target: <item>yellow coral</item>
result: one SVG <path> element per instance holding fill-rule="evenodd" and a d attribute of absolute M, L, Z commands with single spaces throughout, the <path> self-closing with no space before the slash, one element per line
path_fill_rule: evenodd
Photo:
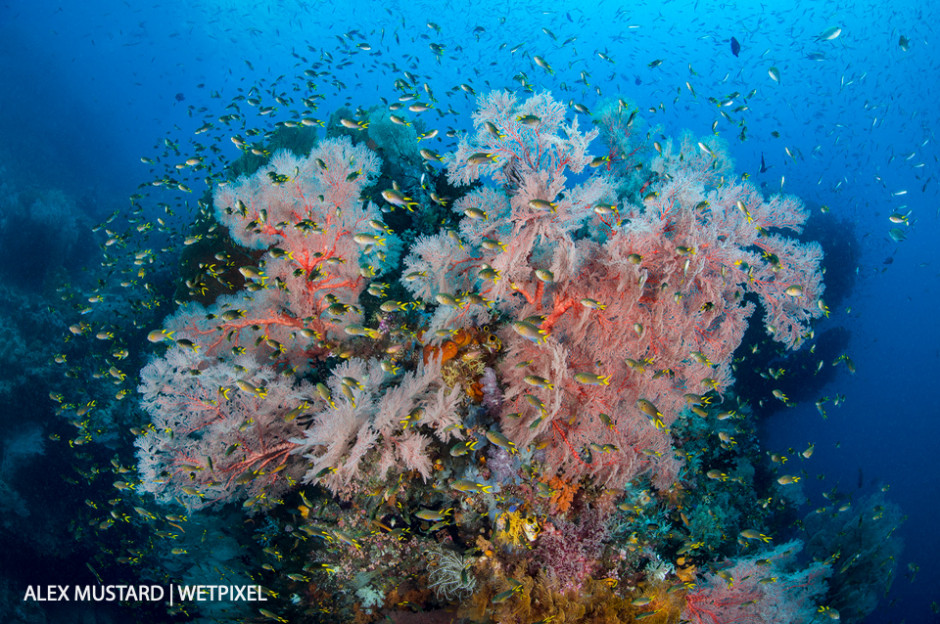
<path fill-rule="evenodd" d="M 455 364 L 457 363 L 449 363 L 441 367 L 441 373 L 442 379 L 448 388 L 452 387 L 459 381 L 461 373 L 460 367 Z"/>
<path fill-rule="evenodd" d="M 540 524 L 537 518 L 524 515 L 520 510 L 503 512 L 497 519 L 494 540 L 512 546 L 521 546 L 530 547 L 530 542 L 534 541 L 540 530 Z"/>

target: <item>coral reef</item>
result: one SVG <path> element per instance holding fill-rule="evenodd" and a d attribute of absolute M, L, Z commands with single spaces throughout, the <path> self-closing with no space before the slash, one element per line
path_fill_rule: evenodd
<path fill-rule="evenodd" d="M 798 568 L 796 543 L 758 551 L 769 512 L 741 512 L 731 500 L 756 500 L 757 479 L 747 454 L 757 455 L 733 392 L 732 358 L 759 303 L 771 338 L 794 350 L 812 337 L 812 321 L 824 314 L 819 246 L 786 236 L 800 230 L 808 214 L 796 197 L 764 197 L 748 181 L 736 177 L 723 145 L 715 137 L 651 143 L 634 132 L 642 124 L 624 101 L 600 110 L 595 128 L 585 132 L 547 92 L 520 101 L 515 94 L 499 91 L 480 96 L 472 132 L 445 158 L 447 184 L 464 188 L 439 232 L 425 235 L 421 203 L 384 177 L 418 171 L 417 133 L 376 115 L 358 123 L 342 116 L 342 136 L 320 140 L 306 157 L 279 151 L 250 174 L 220 185 L 214 193 L 214 219 L 240 253 L 218 252 L 220 264 L 192 286 L 219 281 L 221 296 L 203 287 L 147 337 L 161 350 L 140 373 L 141 405 L 153 422 L 137 437 L 139 483 L 134 493 L 199 514 L 235 501 L 263 525 L 258 544 L 270 559 L 267 582 L 290 599 L 282 611 L 296 617 L 322 617 L 327 604 L 336 621 L 374 621 L 383 608 L 459 606 L 462 617 L 486 621 L 650 622 L 727 620 L 772 613 L 808 622 L 825 591 L 828 562 Z M 608 143 L 603 156 L 588 152 L 599 135 Z M 413 230 L 399 226 L 413 210 Z M 384 168 L 375 150 L 394 163 Z"/>

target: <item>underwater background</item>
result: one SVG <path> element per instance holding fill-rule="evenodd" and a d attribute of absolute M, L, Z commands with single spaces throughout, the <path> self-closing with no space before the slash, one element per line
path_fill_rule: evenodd
<path fill-rule="evenodd" d="M 116 621 L 585 621 L 716 622 L 832 621 L 940 622 L 940 547 L 934 514 L 938 512 L 938 266 L 938 6 L 929 3 L 787 2 L 284 2 L 0 2 L 0 483 L 0 622 Z M 452 300 L 431 278 L 456 284 L 465 277 L 446 261 L 498 258 L 479 228 L 526 206 L 589 267 L 623 235 L 637 241 L 677 180 L 689 180 L 672 196 L 691 216 L 660 231 L 679 257 L 662 274 L 685 275 L 733 231 L 711 232 L 710 244 L 687 245 L 671 232 L 715 225 L 722 197 L 735 232 L 749 233 L 736 252 L 763 260 L 766 282 L 818 240 L 825 258 L 798 270 L 822 275 L 825 291 L 810 298 L 810 285 L 772 297 L 751 282 L 747 302 L 760 302 L 747 327 L 728 324 L 723 362 L 705 349 L 676 355 L 674 366 L 609 359 L 604 346 L 652 335 L 654 325 L 614 316 L 616 292 L 559 261 L 537 263 L 562 242 L 532 243 L 533 293 L 579 291 L 570 311 L 538 317 L 524 283 L 491 279 L 497 304 L 475 304 L 469 286 Z M 274 278 L 276 263 L 299 257 L 304 247 L 271 243 L 267 212 L 236 214 L 249 196 L 276 203 L 301 170 L 335 178 L 321 202 L 363 217 L 334 269 L 388 284 L 387 289 L 335 286 L 343 317 L 327 329 L 290 313 L 306 303 L 276 303 L 308 346 L 293 353 L 287 339 L 238 322 L 270 303 L 263 293 L 324 279 L 328 271 Z M 215 601 L 177 606 L 144 601 L 43 602 L 24 598 L 30 585 L 261 584 L 269 599 L 264 605 Z M 377 429 L 335 450 L 327 418 L 357 418 L 369 392 L 375 405 L 401 402 L 396 455 L 369 457 L 382 443 Z M 626 395 L 652 451 L 636 441 L 632 465 L 611 463 L 631 436 L 602 418 L 583 431 L 557 413 L 616 402 Z M 207 429 L 184 443 L 150 424 L 218 408 L 224 399 L 192 398 L 210 387 L 246 417 L 239 432 Z M 783 218 L 761 231 L 757 194 L 800 197 L 809 213 L 805 229 L 773 254 L 760 239 L 778 237 Z M 533 190 L 541 168 L 504 167 L 494 146 L 514 152 L 562 148 L 570 173 L 551 197 Z M 586 349 L 564 390 L 554 361 L 537 370 L 539 354 L 564 336 Z M 217 319 L 268 366 L 216 353 L 204 339 Z M 775 304 L 801 315 L 787 351 L 761 320 Z M 265 417 L 283 429 L 254 456 L 241 436 Z M 698 401 L 660 386 L 684 374 L 711 387 Z M 650 237 L 635 262 L 623 253 L 624 275 L 663 252 Z M 661 309 L 693 300 L 663 281 Z M 723 306 L 713 298 L 682 309 L 705 315 Z M 332 208 L 307 229 L 329 228 Z M 577 141 L 600 129 L 584 156 Z M 632 374 L 650 381 L 623 389 Z M 165 402 L 172 391 L 194 403 Z M 369 149 L 382 155 L 371 174 Z"/>

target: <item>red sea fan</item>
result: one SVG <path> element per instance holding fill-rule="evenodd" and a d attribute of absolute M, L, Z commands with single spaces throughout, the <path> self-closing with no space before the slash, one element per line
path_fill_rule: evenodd
<path fill-rule="evenodd" d="M 686 606 L 682 614 L 684 619 L 694 624 L 715 624 L 719 622 L 739 622 L 800 624 L 820 621 L 816 602 L 824 597 L 827 588 L 826 579 L 832 572 L 827 563 L 815 562 L 805 569 L 796 569 L 794 563 L 802 545 L 798 540 L 778 545 L 774 550 L 738 560 L 733 565 L 717 572 L 705 574 L 698 587 L 686 595 Z M 838 619 L 837 613 L 832 612 L 832 619 Z"/>
<path fill-rule="evenodd" d="M 768 312 L 768 326 L 776 339 L 796 348 L 814 319 L 822 314 L 819 247 L 784 238 L 781 229 L 799 229 L 807 214 L 797 199 L 775 197 L 765 202 L 753 186 L 732 179 L 730 162 L 718 140 L 668 142 L 651 165 L 652 175 L 633 196 L 617 202 L 615 190 L 620 184 L 600 167 L 580 185 L 569 184 L 568 178 L 592 161 L 586 150 L 595 133 L 580 134 L 576 121 L 564 124 L 564 107 L 544 93 L 521 103 L 511 94 L 496 92 L 481 98 L 473 135 L 463 140 L 447 170 L 452 182 L 466 182 L 489 176 L 504 187 L 475 189 L 453 206 L 464 215 L 459 234 L 424 238 L 407 261 L 405 287 L 431 303 L 442 291 L 453 297 L 476 292 L 513 322 L 499 331 L 506 353 L 497 370 L 505 394 L 499 417 L 501 428 L 519 448 L 538 448 L 551 469 L 572 479 L 587 474 L 611 487 L 620 487 L 638 475 L 649 474 L 658 487 L 669 487 L 681 465 L 672 450 L 669 428 L 690 404 L 731 385 L 731 356 L 741 341 L 754 305 L 743 300 L 746 293 L 755 293 Z M 430 329 L 461 328 L 487 311 L 473 303 L 439 307 Z"/>
<path fill-rule="evenodd" d="M 143 488 L 165 501 L 177 498 L 190 508 L 241 500 L 260 508 L 272 504 L 310 468 L 299 453 L 308 449 L 299 441 L 305 429 L 297 423 L 310 417 L 323 401 L 312 383 L 295 376 L 310 369 L 312 363 L 331 354 L 331 345 L 348 338 L 350 328 L 363 322 L 358 298 L 372 276 L 383 270 L 385 241 L 379 208 L 359 200 L 363 187 L 377 177 L 380 161 L 374 153 L 345 139 L 325 139 L 305 159 L 281 151 L 256 173 L 218 188 L 214 197 L 217 216 L 236 242 L 265 252 L 258 267 L 241 267 L 246 289 L 220 298 L 212 305 L 185 304 L 150 336 L 152 341 L 169 343 L 168 351 L 144 368 L 141 384 L 142 404 L 156 425 L 137 440 Z M 331 423 L 331 447 L 334 455 L 346 457 L 347 467 L 358 467 L 357 457 L 371 449 L 375 436 L 364 427 L 363 413 L 352 411 Z M 427 460 L 420 460 L 420 440 L 408 439 L 401 442 L 410 467 L 426 470 Z"/>

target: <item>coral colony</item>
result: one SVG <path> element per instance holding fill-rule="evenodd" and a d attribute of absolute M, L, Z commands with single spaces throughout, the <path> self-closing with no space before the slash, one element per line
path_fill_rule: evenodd
<path fill-rule="evenodd" d="M 798 349 L 822 314 L 821 247 L 786 236 L 800 230 L 809 213 L 796 197 L 767 197 L 735 172 L 718 138 L 654 141 L 634 108 L 621 101 L 597 112 L 589 132 L 546 92 L 521 100 L 510 92 L 493 92 L 480 98 L 471 131 L 444 161 L 453 194 L 438 232 L 418 235 L 388 224 L 424 206 L 416 194 L 380 180 L 381 158 L 360 139 L 366 124 L 344 120 L 345 129 L 319 141 L 306 157 L 281 150 L 256 172 L 217 186 L 213 217 L 246 252 L 237 287 L 208 305 L 187 301 L 149 337 L 166 348 L 141 371 L 140 399 L 153 424 L 137 438 L 141 492 L 199 515 L 233 502 L 273 527 L 264 544 L 278 554 L 258 579 L 287 605 L 272 617 L 372 621 L 384 608 L 399 612 L 450 608 L 469 620 L 505 622 L 807 622 L 839 617 L 823 601 L 832 562 L 797 563 L 800 542 L 771 543 L 769 523 L 792 476 L 756 490 L 748 410 L 733 395 L 733 354 L 759 304 L 768 333 L 785 347 Z"/>

